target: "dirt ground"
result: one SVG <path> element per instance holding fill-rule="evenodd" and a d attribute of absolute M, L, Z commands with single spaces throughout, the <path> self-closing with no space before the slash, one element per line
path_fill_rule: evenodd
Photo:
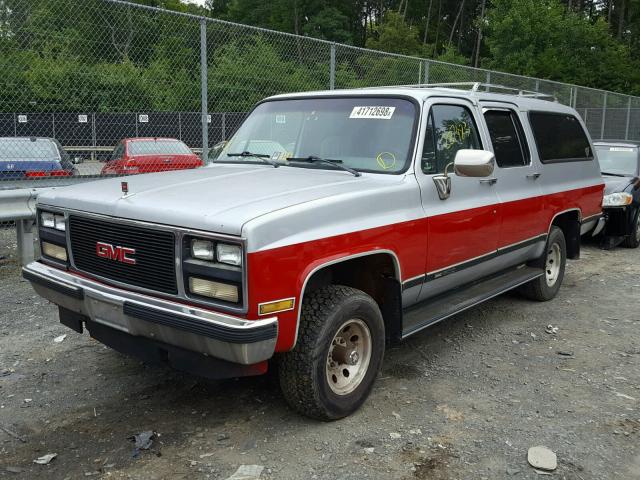
<path fill-rule="evenodd" d="M 56 307 L 35 295 L 29 284 L 21 279 L 12 251 L 10 230 L 0 231 L 0 255 L 10 255 L 0 262 L 0 478 L 51 479 L 105 478 L 150 479 L 226 479 L 241 465 L 263 465 L 262 479 L 544 479 L 527 464 L 527 448 L 542 444 L 557 453 L 558 466 L 551 479 L 640 479 L 640 251 L 621 249 L 606 252 L 587 245 L 581 260 L 570 262 L 560 296 L 548 303 L 534 303 L 510 293 L 457 316 L 389 349 L 374 391 L 362 409 L 350 418 L 332 423 L 321 423 L 298 416 L 286 406 L 273 375 L 213 382 L 162 368 L 145 366 L 59 324 Z M 136 451 L 129 436 L 152 429 L 157 435 L 150 450 Z M 50 452 L 58 455 L 49 465 L 34 464 L 33 460 Z M 548 324 L 559 328 L 555 334 L 544 332 Z M 57 344 L 53 339 L 65 333 L 65 339 Z"/>

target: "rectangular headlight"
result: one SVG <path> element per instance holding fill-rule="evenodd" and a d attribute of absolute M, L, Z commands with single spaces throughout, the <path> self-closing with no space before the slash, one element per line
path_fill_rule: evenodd
<path fill-rule="evenodd" d="M 194 277 L 189 277 L 189 289 L 191 293 L 198 295 L 217 299 L 233 303 L 237 303 L 239 299 L 238 286 L 213 281 Z"/>
<path fill-rule="evenodd" d="M 631 194 L 624 192 L 618 192 L 616 193 L 612 193 L 604 196 L 603 201 L 603 207 L 624 206 L 631 204 L 633 200 L 633 198 Z"/>
<path fill-rule="evenodd" d="M 54 217 L 54 224 L 55 224 L 54 228 L 60 231 L 65 231 L 66 229 L 65 217 L 61 214 L 55 214 Z"/>
<path fill-rule="evenodd" d="M 42 241 L 42 252 L 45 256 L 57 259 L 66 262 L 67 260 L 67 253 L 64 247 L 47 242 Z"/>
<path fill-rule="evenodd" d="M 214 244 L 212 241 L 196 239 L 191 239 L 191 254 L 192 258 L 197 259 L 210 261 L 214 261 Z"/>
<path fill-rule="evenodd" d="M 41 212 L 40 217 L 42 227 L 55 229 L 61 231 L 65 231 L 66 227 L 65 218 L 63 214 L 55 214 L 51 212 Z"/>
<path fill-rule="evenodd" d="M 47 212 L 41 212 L 41 218 L 40 216 L 41 224 L 42 226 L 48 228 L 55 228 L 55 216 L 53 213 Z"/>
<path fill-rule="evenodd" d="M 218 243 L 216 247 L 216 254 L 218 262 L 230 265 L 236 266 L 240 266 L 242 263 L 242 248 L 238 245 L 233 245 L 221 243 Z"/>

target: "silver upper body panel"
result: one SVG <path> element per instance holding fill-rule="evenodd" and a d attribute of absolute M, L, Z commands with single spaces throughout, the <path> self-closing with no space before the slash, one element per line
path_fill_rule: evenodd
<path fill-rule="evenodd" d="M 404 174 L 363 173 L 359 178 L 340 170 L 301 168 L 284 166 L 276 168 L 266 164 L 213 164 L 202 168 L 115 178 L 54 189 L 38 197 L 39 204 L 161 224 L 245 237 L 248 252 L 252 252 L 415 219 L 431 214 L 447 213 L 447 202 L 434 202 L 432 213 L 421 201 L 420 187 L 416 174 L 422 175 L 418 161 L 425 115 L 422 110 L 417 119 L 420 130 L 414 141 L 412 163 Z M 310 92 L 274 96 L 266 100 L 316 97 L 401 96 L 413 99 L 421 106 L 436 99 L 463 99 L 477 106 L 484 101 L 508 103 L 520 110 L 540 110 L 576 114 L 573 109 L 555 102 L 519 96 L 468 91 L 448 88 L 416 88 L 398 87 Z M 570 183 L 582 184 L 586 180 L 569 176 Z M 123 195 L 121 181 L 127 181 L 129 194 Z M 476 201 L 470 197 L 466 208 L 473 208 Z M 563 185 L 560 189 L 574 189 L 574 185 Z"/>

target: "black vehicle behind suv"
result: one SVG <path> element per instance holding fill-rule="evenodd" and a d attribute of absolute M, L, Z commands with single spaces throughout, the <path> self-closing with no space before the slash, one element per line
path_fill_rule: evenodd
<path fill-rule="evenodd" d="M 637 248 L 640 244 L 640 142 L 601 141 L 594 144 L 597 156 L 605 184 L 605 193 L 603 201 L 603 207 L 606 219 L 603 241 L 603 248 L 612 248 L 620 244 L 630 248 Z"/>

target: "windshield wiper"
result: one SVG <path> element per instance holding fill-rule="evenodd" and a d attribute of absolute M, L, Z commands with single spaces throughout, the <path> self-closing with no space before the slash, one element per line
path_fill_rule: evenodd
<path fill-rule="evenodd" d="M 331 159 L 327 159 L 312 155 L 305 157 L 291 157 L 286 159 L 289 161 L 293 161 L 311 163 L 321 163 L 328 164 L 348 172 L 352 174 L 357 177 L 361 176 L 361 173 L 351 168 L 344 165 L 343 164 L 342 160 Z"/>
<path fill-rule="evenodd" d="M 605 175 L 620 177 L 624 177 L 627 176 L 627 175 L 615 173 L 602 171 L 601 173 Z"/>
<path fill-rule="evenodd" d="M 262 154 L 255 153 L 247 151 L 235 153 L 227 153 L 226 156 L 229 157 L 241 157 L 245 158 L 249 157 L 258 159 L 264 162 L 271 165 L 275 168 L 277 168 L 281 165 L 270 159 L 270 155 Z"/>

